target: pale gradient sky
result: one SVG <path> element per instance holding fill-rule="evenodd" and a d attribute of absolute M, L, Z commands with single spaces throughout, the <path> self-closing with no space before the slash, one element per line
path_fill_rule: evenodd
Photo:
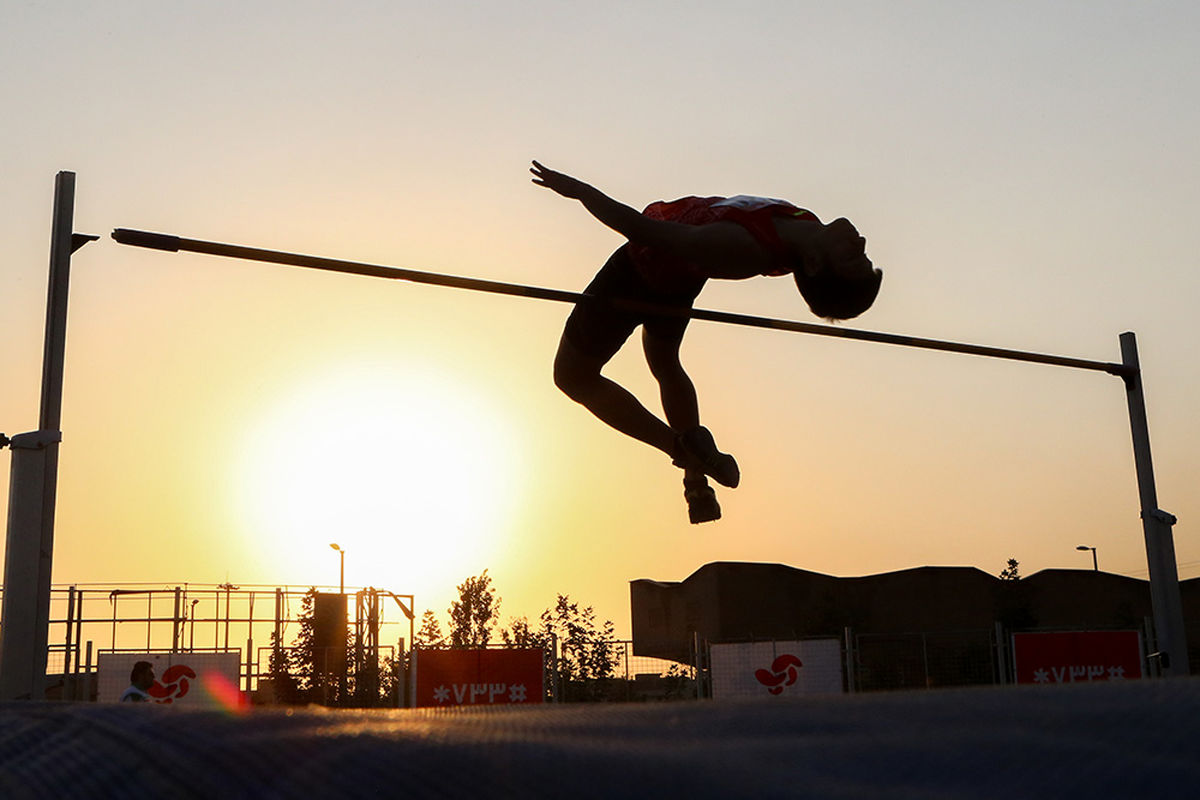
<path fill-rule="evenodd" d="M 973 565 L 995 575 L 1014 556 L 1024 570 L 1091 567 L 1079 544 L 1098 546 L 1101 569 L 1146 577 L 1123 386 L 1106 375 L 695 322 L 684 345 L 708 425 L 743 465 L 743 487 L 719 492 L 726 518 L 713 525 L 689 526 L 676 471 L 658 454 L 608 430 L 554 390 L 549 369 L 567 306 L 116 246 L 106 233 L 122 227 L 578 290 L 620 241 L 578 207 L 528 183 L 528 159 L 573 173 L 633 205 L 688 194 L 767 194 L 857 222 L 886 277 L 879 303 L 852 326 L 1115 361 L 1120 331 L 1139 334 L 1161 506 L 1181 519 L 1174 533 L 1182 577 L 1200 575 L 1198 265 L 1200 188 L 1200 8 L 1194 3 L 740 2 L 191 2 L 7 3 L 0 14 L 1 362 L 0 429 L 10 434 L 36 428 L 52 185 L 58 169 L 78 173 L 76 230 L 106 235 L 76 255 L 71 295 L 54 581 L 279 584 L 337 583 L 336 540 L 347 550 L 346 581 L 410 594 L 442 615 L 461 579 L 489 568 L 509 615 L 536 615 L 564 591 L 628 631 L 628 580 L 678 580 L 715 559 L 777 562 L 842 576 L 928 565 Z M 698 306 L 810 320 L 788 279 L 709 284 Z M 611 373 L 650 401 L 654 390 L 635 347 L 617 359 Z"/>

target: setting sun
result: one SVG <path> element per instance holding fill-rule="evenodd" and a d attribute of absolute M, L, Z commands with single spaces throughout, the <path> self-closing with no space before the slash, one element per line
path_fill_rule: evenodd
<path fill-rule="evenodd" d="M 313 567 L 328 563 L 328 542 L 337 541 L 349 552 L 348 584 L 373 585 L 420 594 L 459 579 L 466 564 L 485 564 L 520 500 L 520 451 L 501 413 L 453 375 L 430 365 L 409 363 L 402 365 L 357 364 L 337 366 L 313 375 L 290 395 L 265 406 L 264 416 L 251 425 L 233 457 L 238 508 L 264 556 L 281 562 L 281 573 L 310 574 Z"/>

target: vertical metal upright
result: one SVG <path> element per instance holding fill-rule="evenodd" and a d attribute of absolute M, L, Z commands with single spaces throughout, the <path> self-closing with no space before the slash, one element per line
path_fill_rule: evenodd
<path fill-rule="evenodd" d="M 181 633 L 183 622 L 181 618 L 182 604 L 182 594 L 180 586 L 174 587 L 174 604 L 172 622 L 172 641 L 171 652 L 176 653 L 180 651 Z"/>
<path fill-rule="evenodd" d="M 1146 547 L 1153 615 L 1159 654 L 1159 665 L 1164 676 L 1180 677 L 1189 675 L 1190 669 L 1172 529 L 1176 519 L 1173 515 L 1158 508 L 1141 371 L 1135 335 L 1132 331 L 1120 334 L 1122 361 L 1127 370 L 1123 377 L 1126 387 L 1140 503 L 1140 510 Z"/>
<path fill-rule="evenodd" d="M 11 475 L 4 575 L 4 594 L 0 614 L 0 700 L 43 700 L 47 650 L 54 523 L 60 429 L 68 295 L 71 256 L 80 246 L 99 237 L 72 233 L 76 174 L 63 170 L 56 175 L 51 239 L 39 430 L 12 437 Z"/>

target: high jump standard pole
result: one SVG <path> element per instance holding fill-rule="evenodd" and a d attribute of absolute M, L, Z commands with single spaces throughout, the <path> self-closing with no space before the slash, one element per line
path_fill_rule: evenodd
<path fill-rule="evenodd" d="M 0 700 L 44 700 L 51 585 L 51 575 L 62 400 L 70 262 L 73 253 L 96 236 L 72 233 L 76 174 L 62 170 L 56 175 L 51 239 L 39 429 L 8 438 L 0 435 L 0 446 L 9 445 L 12 450 L 2 605 L 0 609 Z"/>

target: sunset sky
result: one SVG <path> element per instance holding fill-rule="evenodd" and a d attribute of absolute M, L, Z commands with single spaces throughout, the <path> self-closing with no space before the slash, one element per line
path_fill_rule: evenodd
<path fill-rule="evenodd" d="M 8 4 L 0 16 L 0 298 L 0 432 L 36 429 L 53 179 L 59 169 L 77 172 L 76 230 L 104 236 L 76 254 L 71 285 L 54 581 L 337 585 L 337 541 L 346 551 L 346 583 L 416 595 L 416 606 L 443 614 L 461 580 L 489 568 L 508 617 L 537 614 L 566 592 L 629 634 L 628 580 L 680 580 L 712 560 L 776 562 L 844 577 L 928 565 L 968 565 L 995 574 L 1014 556 L 1023 570 L 1092 567 L 1077 545 L 1097 546 L 1100 569 L 1147 577 L 1124 390 L 1119 379 L 1094 373 L 697 322 L 682 353 L 700 391 L 702 419 L 742 464 L 742 487 L 719 491 L 724 520 L 689 526 L 678 471 L 660 454 L 610 431 L 554 389 L 550 367 L 568 305 L 118 246 L 106 234 L 121 227 L 579 291 L 620 240 L 579 207 L 529 183 L 530 158 L 578 176 L 633 206 L 690 194 L 755 194 L 787 198 L 827 219 L 852 218 L 885 276 L 878 304 L 850 326 L 1116 362 L 1121 331 L 1138 333 L 1161 507 L 1173 513 L 1181 578 L 1199 576 L 1200 345 L 1200 53 L 1200 7 L 1191 2 L 606 2 L 145 2 Z M 697 306 L 813 321 L 788 278 L 709 284 Z M 658 408 L 637 346 L 619 355 L 609 373 Z M 0 489 L 7 498 L 9 455 L 0 458 Z"/>

